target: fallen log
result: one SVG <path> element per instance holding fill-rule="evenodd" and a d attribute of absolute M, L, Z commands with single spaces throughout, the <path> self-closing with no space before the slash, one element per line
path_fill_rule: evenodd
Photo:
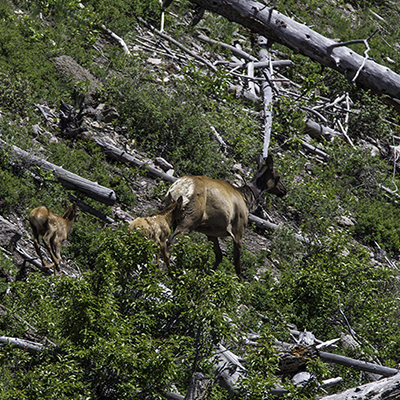
<path fill-rule="evenodd" d="M 106 155 L 115 160 L 135 166 L 143 169 L 148 171 L 148 175 L 153 178 L 160 178 L 172 183 L 178 179 L 155 168 L 149 166 L 145 163 L 127 153 L 127 152 L 107 143 L 100 139 L 94 137 L 88 138 L 98 145 Z"/>
<path fill-rule="evenodd" d="M 312 138 L 319 140 L 322 138 L 329 140 L 330 140 L 335 137 L 340 136 L 341 136 L 341 133 L 334 130 L 326 126 L 320 124 L 310 119 L 306 119 L 306 125 L 304 131 L 305 134 L 309 134 Z"/>
<path fill-rule="evenodd" d="M 114 220 L 103 213 L 97 210 L 73 196 L 69 194 L 68 197 L 71 202 L 76 202 L 76 203 L 80 210 L 88 213 L 94 216 L 107 223 L 111 224 L 115 222 L 115 220 Z"/>
<path fill-rule="evenodd" d="M 394 376 L 370 383 L 355 387 L 339 393 L 327 396 L 321 397 L 320 400 L 363 400 L 367 399 L 372 400 L 392 400 L 400 398 L 400 372 Z"/>
<path fill-rule="evenodd" d="M 261 47 L 259 53 L 260 61 L 266 64 L 265 68 L 262 71 L 266 79 L 265 81 L 261 83 L 261 88 L 263 96 L 264 116 L 264 131 L 263 154 L 263 158 L 267 158 L 270 141 L 272 126 L 273 115 L 272 111 L 273 107 L 273 94 L 272 79 L 272 75 L 269 69 L 269 61 L 270 57 L 267 48 L 267 41 L 264 37 L 258 36 L 258 42 Z"/>
<path fill-rule="evenodd" d="M 364 88 L 370 89 L 378 95 L 387 95 L 393 98 L 400 98 L 400 76 L 385 66 L 380 65 L 369 58 L 361 56 L 343 44 L 338 43 L 314 31 L 305 25 L 297 22 L 262 3 L 252 0 L 190 0 L 194 3 L 205 9 L 209 10 L 241 25 L 271 40 L 284 45 L 298 53 L 305 55 L 325 66 L 336 70 L 345 76 L 350 81 L 355 80 L 356 84 Z"/>
<path fill-rule="evenodd" d="M 361 371 L 368 372 L 381 375 L 386 377 L 395 375 L 400 372 L 398 369 L 392 368 L 387 367 L 376 364 L 363 361 L 356 360 L 343 356 L 321 351 L 318 353 L 321 360 L 338 364 L 354 368 Z"/>
<path fill-rule="evenodd" d="M 18 348 L 32 352 L 36 352 L 45 350 L 45 346 L 43 344 L 23 339 L 16 338 L 3 336 L 0 336 L 0 343 L 7 344 L 11 345 Z"/>
<path fill-rule="evenodd" d="M 27 152 L 11 144 L 10 148 L 16 155 L 31 165 L 40 166 L 44 171 L 52 172 L 63 186 L 69 189 L 78 191 L 90 197 L 107 205 L 113 205 L 117 199 L 114 191 L 98 184 L 97 182 L 93 182 L 73 173 L 70 172 L 56 165 L 46 161 Z M 0 139 L 0 146 L 7 147 L 7 143 Z"/>
<path fill-rule="evenodd" d="M 248 221 L 256 225 L 256 227 L 266 230 L 270 229 L 277 230 L 282 229 L 279 225 L 269 222 L 256 216 L 252 214 L 249 214 Z M 310 243 L 310 241 L 307 237 L 297 234 L 293 234 L 293 238 L 294 237 L 298 240 L 306 243 Z"/>

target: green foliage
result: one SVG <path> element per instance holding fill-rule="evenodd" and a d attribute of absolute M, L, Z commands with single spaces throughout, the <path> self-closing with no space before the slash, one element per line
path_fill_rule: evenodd
<path fill-rule="evenodd" d="M 278 134 L 283 135 L 290 138 L 296 143 L 296 137 L 298 137 L 299 133 L 303 131 L 304 127 L 304 114 L 297 106 L 296 102 L 293 100 L 288 98 L 282 97 L 274 106 L 274 110 L 273 131 Z"/>
<path fill-rule="evenodd" d="M 359 205 L 357 209 L 357 223 L 354 228 L 355 234 L 363 240 L 367 244 L 374 246 L 376 241 L 379 245 L 393 255 L 397 255 L 400 249 L 400 229 L 399 224 L 400 212 L 398 208 L 390 204 L 386 204 L 381 201 L 371 199 L 370 201 Z"/>
<path fill-rule="evenodd" d="M 257 345 L 249 350 L 246 355 L 246 368 L 249 374 L 240 379 L 239 384 L 240 391 L 243 398 L 250 398 L 256 400 L 260 400 L 265 399 L 271 389 L 275 388 L 278 383 L 276 375 L 278 368 L 279 356 L 274 349 L 275 338 L 267 331 L 262 333 Z"/>
<path fill-rule="evenodd" d="M 305 165 L 307 161 L 299 159 L 296 164 L 291 162 L 291 166 L 286 170 L 283 166 L 282 170 L 288 177 L 294 172 L 296 175 L 284 180 L 286 186 L 289 194 L 284 205 L 286 211 L 301 226 L 303 230 L 313 234 L 318 232 L 323 233 L 332 224 L 338 208 L 337 198 L 338 190 L 338 186 L 333 184 L 330 180 L 324 179 L 324 171 L 317 165 L 312 165 L 312 169 L 307 169 L 311 166 Z"/>
<path fill-rule="evenodd" d="M 12 78 L 7 74 L 0 72 L 0 99 L 2 107 L 9 112 L 13 112 L 18 114 L 22 117 L 25 117 L 28 111 L 27 108 L 28 104 L 33 102 L 33 94 L 32 89 L 28 81 L 24 81 L 14 76 Z"/>
<path fill-rule="evenodd" d="M 356 114 L 352 114 L 349 125 L 350 131 L 354 137 L 367 137 L 379 139 L 391 138 L 391 129 L 387 123 L 387 119 L 389 115 L 388 107 L 383 104 L 378 97 L 371 94 L 363 93 L 358 105 L 360 109 L 360 112 Z"/>
<path fill-rule="evenodd" d="M 108 165 L 102 162 L 105 157 L 99 148 L 90 143 L 86 144 L 82 142 L 77 144 L 74 148 L 69 147 L 66 143 L 60 142 L 62 143 L 51 143 L 48 145 L 49 153 L 49 161 L 57 165 L 62 165 L 64 169 L 79 175 L 83 175 L 88 179 L 99 183 L 99 184 L 108 186 L 110 178 Z"/>
<path fill-rule="evenodd" d="M 113 392 L 113 398 L 133 398 L 140 393 L 155 397 L 178 378 L 181 383 L 187 381 L 193 371 L 206 366 L 214 344 L 231 336 L 231 328 L 224 314 L 237 308 L 237 284 L 221 272 L 213 272 L 202 268 L 204 263 L 211 265 L 208 245 L 194 245 L 185 240 L 176 246 L 176 252 L 192 262 L 190 266 L 178 266 L 170 271 L 168 275 L 163 275 L 152 262 L 157 249 L 153 241 L 149 241 L 139 232 L 128 231 L 123 227 L 116 230 L 107 229 L 98 234 L 97 244 L 93 243 L 92 257 L 95 261 L 92 270 L 83 273 L 80 278 L 64 277 L 60 279 L 44 278 L 34 273 L 28 282 L 15 282 L 12 288 L 13 295 L 3 299 L 11 314 L 17 313 L 27 320 L 34 321 L 37 334 L 48 337 L 57 342 L 62 350 L 62 355 L 26 355 L 23 361 L 19 350 L 11 349 L 2 353 L 2 365 L 7 371 L 14 359 L 14 369 L 17 374 L 9 378 L 9 386 L 20 393 L 21 398 L 34 396 L 37 390 L 43 390 L 51 398 L 68 398 L 74 390 L 81 395 L 100 397 Z M 3 334 L 22 336 L 28 327 L 21 322 L 16 326 L 0 325 Z M 38 389 L 33 388 L 31 383 L 38 379 Z M 0 386 L 0 393 L 5 393 L 8 387 Z M 182 359 L 183 363 L 176 363 L 175 359 Z M 66 364 L 66 369 L 61 369 L 62 362 Z"/>
<path fill-rule="evenodd" d="M 346 331 L 349 325 L 357 332 L 361 332 L 366 342 L 371 341 L 377 343 L 376 339 L 382 335 L 392 335 L 397 328 L 396 315 L 397 300 L 393 299 L 393 287 L 387 283 L 391 282 L 390 272 L 385 269 L 377 267 L 370 263 L 368 253 L 356 245 L 349 245 L 349 238 L 341 233 L 331 232 L 329 238 L 325 239 L 322 246 L 307 254 L 296 267 L 295 274 L 293 274 L 293 265 L 289 270 L 282 271 L 282 275 L 278 285 L 280 292 L 278 296 L 286 315 L 291 315 L 290 319 L 300 327 L 307 325 L 307 329 L 312 330 L 314 334 L 328 338 L 334 337 L 341 331 Z M 388 325 L 378 327 L 375 323 L 380 318 L 378 314 L 383 318 L 389 318 Z M 391 323 L 396 325 L 389 328 Z"/>

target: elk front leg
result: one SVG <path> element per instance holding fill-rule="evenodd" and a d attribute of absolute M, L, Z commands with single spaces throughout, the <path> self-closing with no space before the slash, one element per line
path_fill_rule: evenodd
<path fill-rule="evenodd" d="M 214 271 L 221 262 L 223 257 L 223 255 L 221 249 L 219 245 L 219 242 L 217 237 L 207 236 L 208 240 L 212 242 L 213 242 L 213 248 L 216 258 L 214 265 Z"/>

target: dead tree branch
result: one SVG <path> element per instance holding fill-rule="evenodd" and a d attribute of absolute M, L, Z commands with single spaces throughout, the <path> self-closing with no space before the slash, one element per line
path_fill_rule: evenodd
<path fill-rule="evenodd" d="M 210 62 L 203 58 L 199 56 L 195 53 L 187 48 L 177 41 L 164 33 L 163 33 L 156 29 L 156 28 L 146 21 L 139 17 L 138 16 L 139 21 L 144 24 L 147 28 L 161 37 L 167 40 L 194 58 L 201 63 L 205 65 L 214 72 L 218 71 L 217 70 Z"/>
<path fill-rule="evenodd" d="M 394 98 L 400 98 L 400 76 L 388 68 L 362 56 L 345 46 L 338 46 L 333 40 L 323 36 L 303 24 L 297 22 L 292 19 L 261 3 L 253 0 L 232 0 L 228 2 L 224 0 L 190 0 L 195 4 L 225 17 L 271 40 L 284 45 L 299 53 L 307 56 L 324 66 L 329 67 L 341 73 L 351 82 L 355 78 L 355 83 L 362 87 L 367 88 L 380 95 L 387 95 Z"/>

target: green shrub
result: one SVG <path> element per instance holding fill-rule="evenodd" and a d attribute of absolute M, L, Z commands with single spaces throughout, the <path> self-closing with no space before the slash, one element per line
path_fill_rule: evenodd
<path fill-rule="evenodd" d="M 343 332 L 347 332 L 349 325 L 357 332 L 363 345 L 363 350 L 367 352 L 371 351 L 369 344 L 376 346 L 387 356 L 386 348 L 389 338 L 396 334 L 397 326 L 397 300 L 392 297 L 397 285 L 390 271 L 372 264 L 368 253 L 358 245 L 351 243 L 348 236 L 340 232 L 336 233 L 332 231 L 328 237 L 310 253 L 304 256 L 297 265 L 288 265 L 286 270 L 281 269 L 282 275 L 279 282 L 276 286 L 279 292 L 276 297 L 281 303 L 281 310 L 300 330 L 305 326 L 317 336 L 327 338 L 332 338 Z M 377 323 L 380 318 L 386 323 Z"/>
<path fill-rule="evenodd" d="M 365 243 L 374 247 L 376 243 L 391 254 L 397 255 L 400 249 L 400 228 L 399 224 L 400 212 L 397 207 L 394 206 L 375 199 L 370 199 L 369 201 L 358 205 L 356 219 L 357 219 L 357 223 L 354 228 L 355 235 Z"/>
<path fill-rule="evenodd" d="M 126 226 L 116 230 L 107 229 L 99 233 L 97 242 L 92 244 L 93 269 L 76 278 L 66 276 L 59 278 L 43 277 L 39 274 L 32 274 L 28 282 L 15 282 L 12 286 L 13 295 L 3 299 L 5 306 L 10 309 L 10 317 L 16 313 L 22 316 L 17 325 L 0 324 L 1 334 L 23 336 L 29 328 L 23 321 L 33 322 L 38 335 L 46 336 L 58 344 L 63 353 L 54 356 L 42 354 L 33 355 L 14 349 L 2 353 L 0 360 L 6 373 L 13 364 L 15 375 L 9 378 L 8 386 L 19 393 L 21 398 L 33 396 L 40 390 L 67 399 L 71 391 L 93 397 L 101 397 L 113 392 L 113 398 L 134 398 L 141 392 L 151 397 L 159 395 L 179 377 L 179 382 L 187 382 L 193 370 L 206 368 L 214 345 L 224 338 L 231 337 L 231 327 L 224 315 L 237 307 L 237 284 L 221 272 L 210 273 L 202 268 L 209 255 L 209 246 L 188 244 L 185 240 L 178 244 L 175 251 L 191 261 L 191 268 L 177 266 L 167 274 L 162 274 L 152 261 L 157 249 L 153 241 L 149 241 L 139 232 L 127 231 Z M 33 388 L 30 383 L 38 379 L 38 389 Z M 66 364 L 68 372 L 59 368 L 62 362 Z M 7 387 L 0 385 L 0 393 L 6 393 Z"/>

